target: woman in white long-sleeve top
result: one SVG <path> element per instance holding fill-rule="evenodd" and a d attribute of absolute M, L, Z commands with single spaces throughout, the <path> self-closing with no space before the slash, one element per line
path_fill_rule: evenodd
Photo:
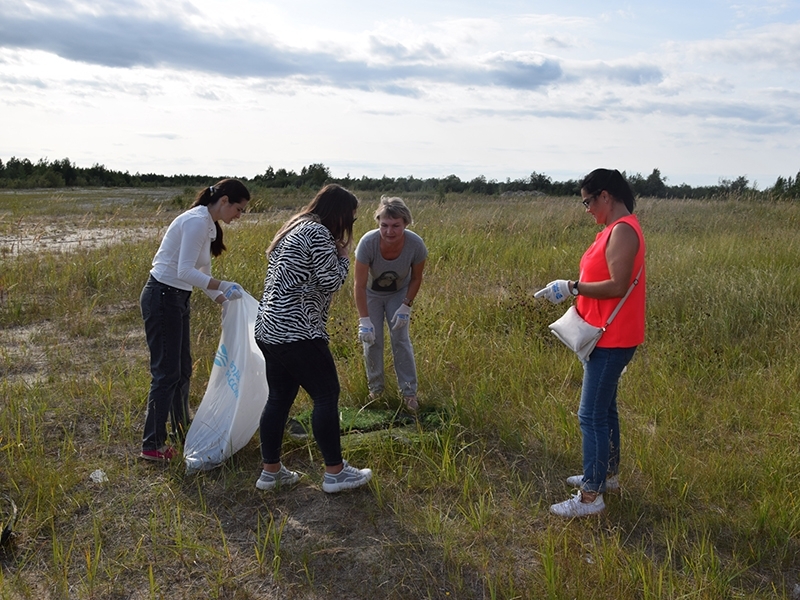
<path fill-rule="evenodd" d="M 242 215 L 250 198 L 248 189 L 237 179 L 225 179 L 200 191 L 192 207 L 171 222 L 153 260 L 149 278 L 140 296 L 140 304 L 150 356 L 151 381 L 140 458 L 156 461 L 171 460 L 176 454 L 175 449 L 167 444 L 166 418 L 171 417 L 172 434 L 182 440 L 188 427 L 188 401 L 192 362 L 190 347 L 190 298 L 193 287 L 200 288 L 213 300 L 219 304 L 242 297 L 241 289 L 237 284 L 213 278 L 211 274 L 211 257 L 220 255 L 225 249 L 222 230 L 218 221 L 228 224 Z"/>

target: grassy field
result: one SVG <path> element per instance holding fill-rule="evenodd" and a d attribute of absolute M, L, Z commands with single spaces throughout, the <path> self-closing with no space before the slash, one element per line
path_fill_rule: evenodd
<path fill-rule="evenodd" d="M 369 488 L 329 497 L 320 490 L 322 462 L 314 441 L 286 438 L 284 463 L 306 475 L 293 490 L 263 494 L 253 488 L 261 466 L 257 438 L 218 470 L 187 476 L 180 461 L 161 467 L 137 459 L 150 376 L 138 298 L 163 230 L 189 196 L 162 190 L 96 190 L 87 192 L 0 192 L 0 501 L 11 498 L 20 509 L 13 539 L 0 553 L 0 600 L 67 598 L 410 599 L 715 599 L 800 598 L 800 422 L 798 340 L 800 333 L 800 205 L 736 200 L 701 201 L 641 200 L 637 211 L 648 243 L 648 335 L 620 383 L 622 441 L 621 494 L 606 494 L 607 513 L 595 519 L 567 521 L 548 515 L 548 506 L 572 493 L 563 480 L 581 469 L 580 433 L 576 417 L 582 372 L 579 362 L 546 329 L 565 308 L 533 300 L 533 292 L 552 278 L 576 276 L 578 260 L 598 230 L 576 198 L 411 198 L 409 204 L 431 254 L 411 322 L 425 415 L 420 424 L 342 436 L 345 458 L 376 473 Z M 252 212 L 224 231 L 229 252 L 214 262 L 215 275 L 240 282 L 258 298 L 266 266 L 264 251 L 277 226 L 308 198 L 305 194 L 257 196 Z M 340 372 L 343 407 L 363 407 L 367 393 L 350 282 L 335 298 L 328 330 Z M 193 300 L 194 407 L 204 392 L 220 333 L 220 311 L 200 292 Z M 364 195 L 357 234 L 370 228 L 377 197 Z M 93 244 L 91 230 L 116 233 L 102 244 Z M 89 474 L 103 469 L 109 481 L 95 484 Z M 294 411 L 307 411 L 311 403 L 301 395 Z M 396 409 L 399 399 L 390 397 L 379 409 Z"/>

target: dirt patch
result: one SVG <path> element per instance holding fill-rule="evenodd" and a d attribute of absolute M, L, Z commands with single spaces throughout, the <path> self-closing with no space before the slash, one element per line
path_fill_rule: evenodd
<path fill-rule="evenodd" d="M 95 249 L 117 243 L 154 236 L 161 230 L 157 228 L 148 228 L 144 227 L 132 228 L 115 228 L 111 227 L 91 228 L 80 228 L 74 225 L 65 224 L 61 225 L 42 225 L 23 230 L 13 235 L 0 235 L 0 256 L 14 256 L 28 252 L 64 252 Z"/>
<path fill-rule="evenodd" d="M 373 599 L 430 598 L 481 598 L 481 586 L 478 574 L 463 573 L 461 585 L 454 585 L 440 547 L 427 538 L 421 537 L 394 514 L 390 507 L 378 507 L 373 492 L 366 488 L 335 495 L 327 495 L 320 489 L 321 465 L 307 462 L 302 449 L 285 453 L 286 465 L 305 474 L 298 485 L 289 490 L 263 493 L 252 489 L 259 470 L 252 468 L 252 476 L 233 489 L 221 470 L 185 477 L 181 491 L 188 499 L 200 498 L 213 509 L 233 555 L 242 563 L 236 565 L 243 571 L 253 547 L 264 543 L 256 534 L 260 519 L 264 536 L 264 520 L 272 516 L 277 527 L 282 527 L 280 550 L 283 562 L 296 568 L 281 570 L 280 585 L 275 585 L 270 576 L 271 566 L 266 564 L 266 573 L 240 577 L 240 588 L 259 592 L 259 597 L 315 600 L 325 598 Z M 247 465 L 258 465 L 258 450 L 254 443 L 231 459 L 235 470 L 246 470 Z M 187 581 L 188 595 L 200 591 Z"/>

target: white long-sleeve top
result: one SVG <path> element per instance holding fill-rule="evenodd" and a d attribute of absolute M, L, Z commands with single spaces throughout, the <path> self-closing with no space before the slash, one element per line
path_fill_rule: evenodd
<path fill-rule="evenodd" d="M 159 282 L 179 289 L 190 291 L 195 287 L 201 288 L 212 300 L 217 298 L 222 292 L 207 289 L 211 278 L 211 259 L 210 244 L 216 237 L 216 226 L 206 206 L 197 206 L 176 217 L 169 226 L 152 263 L 151 275 Z"/>

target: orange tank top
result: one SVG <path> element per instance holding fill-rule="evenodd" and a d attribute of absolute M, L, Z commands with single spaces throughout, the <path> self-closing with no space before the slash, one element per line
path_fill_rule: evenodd
<path fill-rule="evenodd" d="M 600 339 L 597 346 L 608 348 L 624 348 L 637 346 L 644 341 L 646 280 L 644 264 L 645 256 L 645 241 L 637 218 L 633 214 L 619 219 L 598 233 L 594 242 L 585 252 L 580 261 L 580 282 L 596 282 L 611 279 L 605 255 L 606 248 L 613 228 L 622 223 L 627 223 L 635 230 L 639 239 L 639 246 L 632 271 L 630 285 L 642 268 L 639 281 L 615 318 Z M 589 324 L 599 327 L 603 327 L 622 298 L 596 299 L 578 295 L 576 307 L 578 312 Z"/>

